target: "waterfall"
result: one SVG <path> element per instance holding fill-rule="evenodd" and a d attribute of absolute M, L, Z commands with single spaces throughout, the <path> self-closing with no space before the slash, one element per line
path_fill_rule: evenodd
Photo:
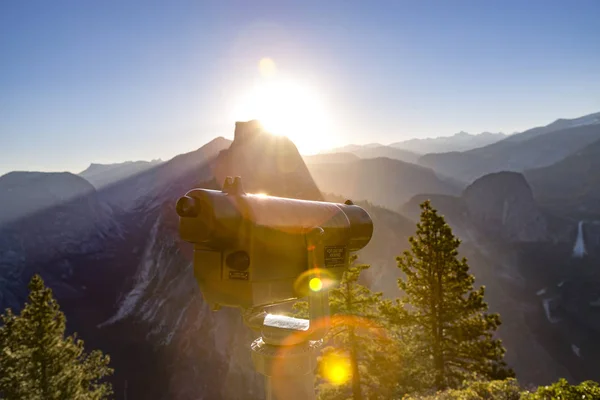
<path fill-rule="evenodd" d="M 587 254 L 583 235 L 583 221 L 580 221 L 578 225 L 578 232 L 576 241 L 573 250 L 573 257 L 581 258 Z"/>
<path fill-rule="evenodd" d="M 505 198 L 503 205 L 502 222 L 503 225 L 506 225 L 506 221 L 508 213 L 508 202 Z"/>
<path fill-rule="evenodd" d="M 551 304 L 554 299 L 555 298 L 546 298 L 542 300 L 543 307 L 548 321 L 553 324 L 560 322 L 560 319 L 553 316 L 552 315 Z"/>

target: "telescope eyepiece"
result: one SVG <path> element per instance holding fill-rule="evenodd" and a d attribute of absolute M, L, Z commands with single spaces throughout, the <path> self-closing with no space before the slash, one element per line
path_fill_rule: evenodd
<path fill-rule="evenodd" d="M 179 199 L 176 204 L 176 210 L 177 214 L 181 217 L 186 217 L 191 218 L 198 217 L 200 209 L 199 205 L 196 200 L 192 197 L 186 195 L 180 198 Z"/>

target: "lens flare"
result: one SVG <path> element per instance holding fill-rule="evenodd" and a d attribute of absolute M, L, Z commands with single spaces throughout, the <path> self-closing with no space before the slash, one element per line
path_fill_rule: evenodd
<path fill-rule="evenodd" d="M 333 385 L 341 385 L 347 383 L 351 376 L 351 369 L 349 357 L 343 353 L 337 352 L 331 352 L 323 356 L 320 366 L 322 376 Z"/>
<path fill-rule="evenodd" d="M 316 278 L 312 278 L 309 282 L 309 287 L 313 292 L 317 292 L 321 290 L 323 288 L 323 284 L 320 278 L 314 277 Z"/>
<path fill-rule="evenodd" d="M 325 269 L 314 268 L 304 272 L 298 277 L 294 283 L 294 288 L 299 298 L 300 297 L 304 297 L 309 295 L 310 291 L 317 292 L 334 287 L 338 280 L 336 278 L 331 272 Z"/>
<path fill-rule="evenodd" d="M 259 68 L 260 74 L 264 77 L 269 77 L 274 76 L 277 72 L 277 67 L 273 59 L 266 57 L 267 58 L 262 58 L 259 62 Z"/>

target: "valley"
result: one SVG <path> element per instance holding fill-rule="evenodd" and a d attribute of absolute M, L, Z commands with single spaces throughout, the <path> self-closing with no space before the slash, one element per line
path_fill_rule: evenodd
<path fill-rule="evenodd" d="M 395 257 L 408 247 L 408 237 L 414 233 L 420 203 L 429 198 L 462 241 L 461 254 L 467 257 L 477 285 L 484 285 L 491 311 L 500 313 L 503 322 L 498 334 L 507 349 L 506 360 L 523 383 L 541 385 L 563 377 L 574 380 L 600 379 L 596 360 L 600 359 L 600 268 L 600 215 L 597 208 L 600 181 L 596 164 L 600 127 L 592 117 L 574 122 L 562 122 L 507 137 L 492 144 L 462 152 L 424 155 L 411 162 L 371 152 L 348 152 L 302 157 L 289 139 L 264 133 L 254 122 L 237 123 L 233 141 L 218 137 L 199 149 L 130 173 L 107 167 L 97 179 L 111 184 L 94 186 L 78 175 L 30 174 L 9 174 L 0 178 L 1 200 L 17 208 L 0 222 L 0 307 L 18 308 L 27 295 L 26 283 L 33 273 L 41 273 L 67 314 L 69 331 L 78 331 L 87 343 L 110 354 L 116 373 L 112 379 L 117 399 L 127 399 L 264 398 L 262 378 L 253 371 L 248 346 L 254 334 L 244 326 L 238 310 L 224 309 L 213 313 L 204 302 L 193 278 L 191 245 L 179 241 L 174 201 L 192 187 L 220 188 L 226 176 L 242 175 L 246 192 L 315 200 L 344 201 L 348 197 L 368 210 L 376 226 L 372 242 L 359 254 L 359 261 L 373 265 L 363 279 L 372 288 L 391 298 L 399 296 Z M 28 203 L 18 202 L 8 194 L 33 200 Z M 64 197 L 56 197 L 55 187 Z"/>

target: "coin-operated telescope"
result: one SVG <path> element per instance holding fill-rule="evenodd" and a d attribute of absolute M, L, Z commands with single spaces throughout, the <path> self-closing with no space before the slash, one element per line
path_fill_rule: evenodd
<path fill-rule="evenodd" d="M 291 199 L 244 193 L 240 177 L 226 179 L 223 190 L 193 189 L 178 200 L 176 207 L 180 220 L 180 237 L 194 244 L 194 274 L 205 300 L 216 310 L 221 306 L 238 307 L 245 310 L 248 324 L 257 315 L 264 315 L 260 320 L 262 337 L 256 340 L 252 346 L 255 367 L 267 377 L 267 399 L 314 399 L 314 362 L 305 357 L 311 353 L 307 348 L 315 348 L 315 342 L 324 331 L 315 331 L 315 321 L 327 319 L 329 315 L 326 283 L 338 281 L 349 265 L 350 253 L 361 249 L 369 243 L 373 233 L 372 220 L 366 211 L 348 201 L 343 204 Z M 274 315 L 265 315 L 264 308 L 293 301 L 308 296 L 310 321 Z M 283 357 L 288 360 L 287 373 L 277 378 L 278 384 L 272 380 L 276 349 L 284 345 L 288 350 L 295 346 L 296 355 Z M 307 333 L 297 340 L 292 339 L 297 330 Z M 285 388 L 285 396 L 278 395 L 276 385 Z"/>

